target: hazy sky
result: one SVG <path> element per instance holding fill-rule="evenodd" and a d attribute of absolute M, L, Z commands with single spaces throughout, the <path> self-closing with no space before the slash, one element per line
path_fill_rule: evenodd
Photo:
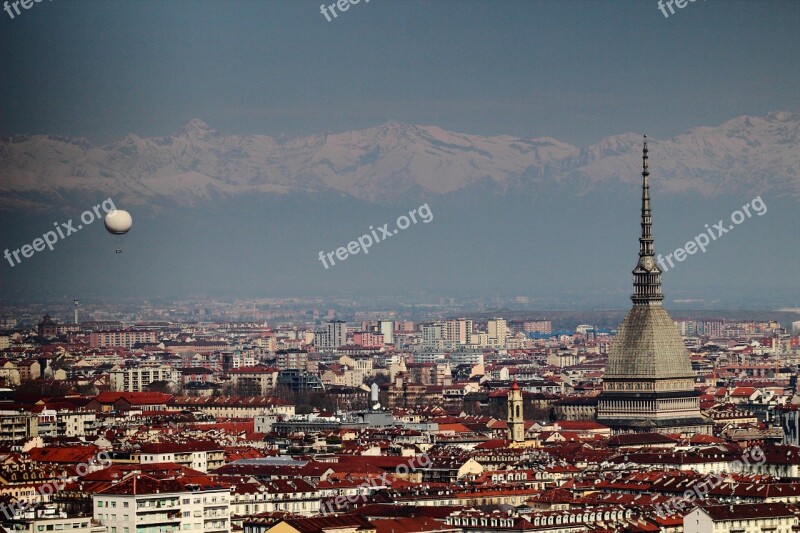
<path fill-rule="evenodd" d="M 657 139 L 672 136 L 698 125 L 715 125 L 738 115 L 800 109 L 800 1 L 695 1 L 665 19 L 654 0 L 606 1 L 363 0 L 329 23 L 320 12 L 320 0 L 262 1 L 100 1 L 55 0 L 36 3 L 13 19 L 0 11 L 0 134 L 39 133 L 86 137 L 93 142 L 104 143 L 133 132 L 146 136 L 171 134 L 197 116 L 224 133 L 306 134 L 369 127 L 392 119 L 471 133 L 553 137 L 583 146 L 612 134 L 646 130 Z"/>

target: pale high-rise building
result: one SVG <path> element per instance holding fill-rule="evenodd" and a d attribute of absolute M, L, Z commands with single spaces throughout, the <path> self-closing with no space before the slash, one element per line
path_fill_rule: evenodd
<path fill-rule="evenodd" d="M 325 329 L 317 333 L 315 337 L 315 344 L 320 351 L 331 351 L 346 344 L 347 332 L 346 321 L 333 320 L 326 323 Z"/>
<path fill-rule="evenodd" d="M 489 344 L 491 345 L 500 347 L 504 347 L 505 345 L 508 334 L 508 329 L 506 320 L 502 318 L 497 318 L 488 321 L 488 327 L 487 325 Z"/>
<path fill-rule="evenodd" d="M 379 320 L 378 323 L 378 332 L 383 334 L 384 344 L 394 344 L 394 337 L 395 325 L 393 321 L 385 320 Z"/>
<path fill-rule="evenodd" d="M 528 321 L 524 322 L 523 327 L 524 332 L 529 333 L 539 333 L 548 334 L 552 333 L 552 325 L 551 321 L 547 320 L 538 320 L 534 321 Z"/>
<path fill-rule="evenodd" d="M 458 318 L 460 319 L 447 320 L 445 324 L 445 340 L 459 344 L 470 344 L 473 325 L 472 321 L 464 318 Z"/>
<path fill-rule="evenodd" d="M 440 349 L 443 347 L 445 340 L 445 325 L 440 323 L 435 323 L 433 324 L 424 324 L 422 327 L 422 342 L 425 347 L 436 348 Z"/>

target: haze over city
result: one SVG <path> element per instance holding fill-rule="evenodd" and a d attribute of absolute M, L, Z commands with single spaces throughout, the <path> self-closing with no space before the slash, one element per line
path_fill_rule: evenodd
<path fill-rule="evenodd" d="M 795 2 L 694 3 L 666 18 L 649 2 L 403 2 L 362 2 L 328 23 L 314 2 L 44 3 L 2 22 L 2 122 L 2 242 L 9 253 L 108 198 L 134 215 L 134 230 L 125 236 L 124 254 L 97 223 L 20 263 L 4 260 L 1 293 L 15 300 L 70 292 L 87 296 L 282 295 L 370 296 L 403 293 L 411 287 L 441 296 L 524 296 L 554 309 L 568 305 L 625 308 L 637 213 L 637 155 L 643 133 L 650 135 L 657 251 L 667 255 L 759 195 L 768 209 L 664 274 L 668 307 L 674 298 L 701 307 L 798 307 L 800 300 L 796 284 L 798 176 L 798 58 L 793 47 L 798 8 Z M 427 202 L 436 220 L 411 226 L 379 246 L 326 270 L 317 258 Z"/>

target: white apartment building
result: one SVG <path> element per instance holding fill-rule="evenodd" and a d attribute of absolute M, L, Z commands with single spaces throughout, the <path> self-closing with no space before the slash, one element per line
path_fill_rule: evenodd
<path fill-rule="evenodd" d="M 104 527 L 93 524 L 90 516 L 69 516 L 64 512 L 48 506 L 44 508 L 28 509 L 5 522 L 5 530 L 17 533 L 35 533 L 61 531 L 73 533 L 106 533 Z"/>
<path fill-rule="evenodd" d="M 438 360 L 442 360 L 446 359 L 446 355 L 444 351 L 428 349 L 429 350 L 422 350 L 413 354 L 413 363 L 433 363 Z"/>
<path fill-rule="evenodd" d="M 170 366 L 160 365 L 158 366 L 145 366 L 113 371 L 109 373 L 111 387 L 113 391 L 120 392 L 142 392 L 147 391 L 150 384 L 156 381 L 169 381 L 175 383 L 181 383 L 181 374 Z"/>
<path fill-rule="evenodd" d="M 460 347 L 452 352 L 450 355 L 450 359 L 453 366 L 464 365 L 471 365 L 471 366 L 484 364 L 484 355 L 482 351 L 476 348 Z"/>
<path fill-rule="evenodd" d="M 181 531 L 205 531 L 225 533 L 231 531 L 230 516 L 230 491 L 226 488 L 212 488 L 182 483 L 176 480 L 158 480 L 148 476 L 136 474 L 92 496 L 94 518 L 106 527 L 106 533 L 177 533 Z"/>
<path fill-rule="evenodd" d="M 315 340 L 315 345 L 320 352 L 332 351 L 337 348 L 346 344 L 347 332 L 346 321 L 333 320 L 325 324 L 325 329 L 316 333 Z"/>
<path fill-rule="evenodd" d="M 440 323 L 436 323 L 432 324 L 427 324 L 422 326 L 422 342 L 425 347 L 441 350 L 444 348 L 445 340 L 445 325 Z"/>
<path fill-rule="evenodd" d="M 395 325 L 394 321 L 380 320 L 378 323 L 378 332 L 384 335 L 384 344 L 394 344 L 394 335 Z"/>
<path fill-rule="evenodd" d="M 185 443 L 146 443 L 142 445 L 140 450 L 131 454 L 131 459 L 141 464 L 164 463 L 174 463 L 205 473 L 220 467 L 224 465 L 224 447 L 212 442 L 204 441 L 194 441 Z"/>
<path fill-rule="evenodd" d="M 40 436 L 49 437 L 81 437 L 93 433 L 96 426 L 96 413 L 87 411 L 60 412 L 50 409 L 43 409 L 38 416 L 38 430 Z"/>

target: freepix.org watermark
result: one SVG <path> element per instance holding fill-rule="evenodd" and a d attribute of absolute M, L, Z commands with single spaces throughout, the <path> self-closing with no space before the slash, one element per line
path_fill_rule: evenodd
<path fill-rule="evenodd" d="M 321 505 L 320 514 L 324 516 L 333 513 L 337 512 L 343 507 L 345 503 L 354 504 L 360 502 L 367 503 L 370 498 L 370 491 L 387 486 L 389 472 L 384 472 L 378 479 L 370 478 L 362 483 L 358 488 L 356 492 L 348 495 L 338 495 L 334 498 L 330 499 L 326 504 Z M 401 477 L 420 469 L 424 469 L 430 466 L 432 462 L 430 458 L 426 453 L 421 455 L 412 457 L 405 463 L 398 465 L 395 470 L 395 476 Z"/>
<path fill-rule="evenodd" d="M 675 14 L 675 10 L 673 8 L 673 4 L 677 7 L 681 9 L 685 7 L 689 3 L 693 3 L 697 0 L 658 0 L 658 8 L 667 19 L 669 16 L 667 13 L 666 8 L 668 8 L 671 14 Z"/>
<path fill-rule="evenodd" d="M 112 465 L 111 457 L 105 452 L 99 452 L 96 457 L 92 458 L 88 463 L 80 463 L 75 468 L 75 473 L 78 477 L 82 477 L 92 472 L 107 468 Z M 63 474 L 58 478 L 60 479 L 44 483 L 36 488 L 38 495 L 34 494 L 34 498 L 41 498 L 41 501 L 46 501 L 49 497 L 58 492 L 64 490 L 67 481 L 70 476 Z M 0 505 L 0 511 L 5 517 L 8 520 L 14 519 L 17 515 L 23 512 L 31 503 L 24 500 L 19 500 L 5 505 Z"/>
<path fill-rule="evenodd" d="M 350 241 L 345 248 L 344 246 L 338 248 L 333 252 L 326 253 L 323 251 L 319 251 L 319 259 L 322 263 L 325 269 L 335 265 L 334 256 L 341 261 L 346 260 L 349 255 L 357 255 L 361 250 L 365 254 L 369 254 L 369 249 L 373 244 L 377 244 L 407 228 L 412 224 L 417 224 L 417 214 L 423 223 L 429 223 L 433 218 L 432 213 L 427 203 L 419 207 L 411 210 L 407 215 L 402 215 L 396 219 L 396 225 L 397 227 L 393 230 L 388 229 L 389 223 L 383 225 L 376 229 L 372 226 L 369 227 L 370 233 L 362 235 L 357 241 Z"/>
<path fill-rule="evenodd" d="M 43 0 L 15 0 L 9 3 L 9 1 L 4 1 L 3 8 L 12 20 L 16 17 L 12 12 L 12 7 L 16 14 L 17 15 L 21 15 L 21 12 L 18 6 L 22 5 L 22 8 L 27 10 L 31 8 L 35 3 L 39 3 Z"/>
<path fill-rule="evenodd" d="M 336 8 L 343 13 L 349 9 L 350 5 L 357 5 L 361 0 L 337 0 L 337 1 L 327 6 L 323 3 L 320 7 L 321 14 L 326 18 L 328 22 L 332 21 L 331 15 L 335 18 L 337 18 Z M 369 0 L 364 0 L 365 4 L 369 2 Z"/>
<path fill-rule="evenodd" d="M 4 256 L 12 268 L 23 261 L 20 257 L 20 253 L 24 259 L 32 257 L 35 252 L 42 251 L 47 247 L 51 252 L 59 239 L 63 239 L 82 229 L 84 225 L 88 225 L 95 221 L 104 218 L 99 209 L 102 209 L 107 214 L 116 210 L 115 204 L 111 198 L 109 198 L 93 207 L 92 210 L 86 210 L 80 215 L 80 219 L 83 224 L 79 224 L 75 228 L 72 218 L 65 223 L 52 222 L 56 229 L 44 233 L 41 238 L 36 238 L 30 244 L 26 244 L 12 251 L 5 249 Z"/>
<path fill-rule="evenodd" d="M 683 511 L 684 508 L 691 507 L 692 502 L 705 500 L 711 490 L 715 489 L 723 484 L 726 477 L 718 474 L 710 473 L 705 476 L 703 481 L 695 484 L 685 491 L 683 495 L 677 496 L 662 504 L 655 504 L 654 507 L 657 514 L 662 517 L 670 516 Z M 746 450 L 741 460 L 735 460 L 729 464 L 729 470 L 733 473 L 743 472 L 745 467 L 749 467 L 753 464 L 760 466 L 766 462 L 766 457 L 763 451 L 758 445 L 753 448 Z"/>
<path fill-rule="evenodd" d="M 759 195 L 749 203 L 742 206 L 741 210 L 734 211 L 731 215 L 731 220 L 732 224 L 726 226 L 724 220 L 720 219 L 718 223 L 710 227 L 705 223 L 706 231 L 698 235 L 691 241 L 687 242 L 684 246 L 679 248 L 663 257 L 659 254 L 657 257 L 657 262 L 662 271 L 665 272 L 669 270 L 666 265 L 668 263 L 670 269 L 676 265 L 672 261 L 673 256 L 676 261 L 681 262 L 685 260 L 688 255 L 693 255 L 699 250 L 705 253 L 706 248 L 709 244 L 728 232 L 741 223 L 752 216 L 750 209 L 751 207 L 757 215 L 761 216 L 767 212 L 767 207 Z"/>

